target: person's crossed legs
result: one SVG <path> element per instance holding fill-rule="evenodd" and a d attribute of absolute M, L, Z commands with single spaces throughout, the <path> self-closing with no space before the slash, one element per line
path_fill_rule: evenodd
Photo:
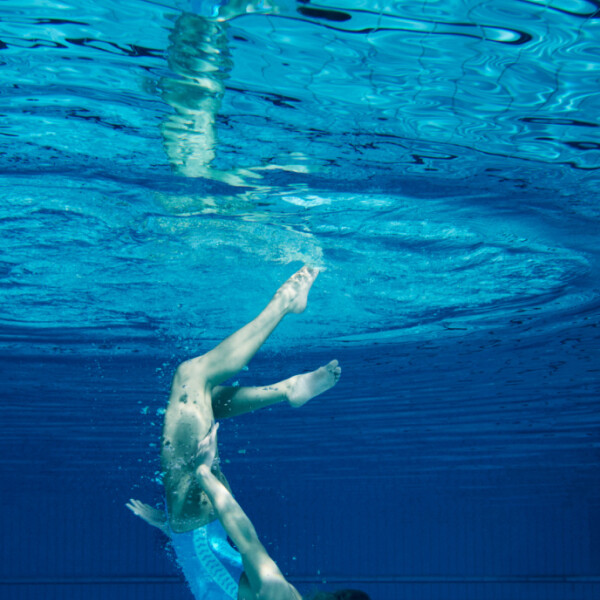
<path fill-rule="evenodd" d="M 175 372 L 168 406 L 165 417 L 161 455 L 170 525 L 174 532 L 188 531 L 204 525 L 213 519 L 211 506 L 195 481 L 195 460 L 198 444 L 208 433 L 214 420 L 239 415 L 286 400 L 296 408 L 333 386 L 339 378 L 341 371 L 336 360 L 312 372 L 294 376 L 266 387 L 224 387 L 220 385 L 243 368 L 251 359 L 285 315 L 302 312 L 306 306 L 308 293 L 319 271 L 305 266 L 289 279 L 277 292 L 265 308 L 257 317 L 206 354 L 182 363 Z M 216 474 L 226 485 L 226 481 L 220 471 Z"/>

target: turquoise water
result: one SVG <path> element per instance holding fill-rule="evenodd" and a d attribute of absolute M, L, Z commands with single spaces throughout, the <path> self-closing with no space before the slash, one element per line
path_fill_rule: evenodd
<path fill-rule="evenodd" d="M 244 318 L 243 305 L 266 297 L 288 263 L 309 261 L 326 268 L 323 286 L 329 297 L 308 334 L 327 342 L 437 334 L 451 327 L 502 327 L 523 309 L 554 319 L 558 313 L 584 310 L 595 301 L 598 166 L 598 21 L 594 3 L 484 2 L 317 5 L 307 17 L 286 3 L 279 14 L 245 14 L 220 25 L 213 54 L 193 38 L 206 39 L 199 27 L 181 25 L 182 4 L 142 2 L 3 3 L 1 150 L 5 325 L 36 337 L 52 328 L 102 338 L 158 330 L 171 338 L 219 337 Z M 199 121 L 213 113 L 214 143 L 207 150 L 198 139 L 208 136 Z M 235 281 L 244 291 L 244 303 L 221 289 Z M 206 176 L 193 152 L 208 155 Z M 166 138 L 169 127 L 176 130 L 178 149 Z"/>
<path fill-rule="evenodd" d="M 160 596 L 170 586 L 170 597 L 190 597 L 170 564 L 121 509 L 132 489 L 152 502 L 161 497 L 156 445 L 170 375 L 177 362 L 206 350 L 257 313 L 282 281 L 306 261 L 322 268 L 305 315 L 283 323 L 239 383 L 261 383 L 339 358 L 345 373 L 329 400 L 291 417 L 278 409 L 224 426 L 221 443 L 230 454 L 228 470 L 292 581 L 362 581 L 376 598 L 591 598 L 599 592 L 598 455 L 600 96 L 600 5 L 591 1 L 276 2 L 244 5 L 192 2 L 23 0 L 0 2 L 0 367 L 5 387 L 1 404 L 5 524 L 26 527 L 32 513 L 53 515 L 52 523 L 37 521 L 40 557 L 32 559 L 25 543 L 16 543 L 6 555 L 0 582 L 11 598 L 67 598 Z M 86 558 L 76 549 L 80 531 L 62 522 L 65 506 L 76 513 L 98 548 Z M 117 559 L 97 514 L 110 514 L 122 537 Z M 59 535 L 62 560 L 44 562 Z M 32 489 L 48 498 L 44 511 L 31 504 Z M 314 538 L 325 530 L 327 541 L 313 555 Z M 339 563 L 338 538 L 353 556 Z M 89 511 L 74 500 L 84 493 Z"/>

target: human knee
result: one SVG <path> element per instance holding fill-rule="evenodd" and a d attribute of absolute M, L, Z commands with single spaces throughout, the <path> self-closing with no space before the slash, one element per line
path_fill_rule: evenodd
<path fill-rule="evenodd" d="M 174 379 L 180 383 L 184 383 L 188 380 L 193 379 L 197 381 L 206 376 L 206 367 L 203 358 L 205 357 L 201 356 L 180 363 L 176 369 Z"/>

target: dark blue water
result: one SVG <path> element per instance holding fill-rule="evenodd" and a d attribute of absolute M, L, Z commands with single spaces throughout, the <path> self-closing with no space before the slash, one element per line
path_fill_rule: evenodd
<path fill-rule="evenodd" d="M 322 268 L 305 314 L 287 318 L 236 381 L 241 385 L 266 384 L 339 358 L 343 379 L 332 391 L 295 412 L 283 405 L 222 423 L 219 440 L 224 470 L 274 560 L 301 591 L 359 586 L 379 600 L 590 600 L 600 597 L 600 276 L 600 129 L 600 6 L 589 0 L 279 2 L 215 4 L 182 0 L 20 1 L 0 2 L 0 251 L 1 505 L 0 596 L 11 600 L 192 599 L 165 541 L 123 507 L 132 496 L 158 505 L 162 499 L 158 445 L 171 374 L 179 361 L 204 352 L 256 315 L 281 282 L 306 261 Z"/>

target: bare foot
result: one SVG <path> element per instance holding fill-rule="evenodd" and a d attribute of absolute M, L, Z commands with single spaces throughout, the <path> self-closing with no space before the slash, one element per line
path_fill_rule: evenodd
<path fill-rule="evenodd" d="M 319 272 L 318 268 L 313 268 L 305 265 L 281 286 L 275 295 L 275 298 L 279 298 L 284 304 L 286 312 L 300 313 L 305 310 L 307 303 L 307 297 L 310 289 Z"/>
<path fill-rule="evenodd" d="M 288 394 L 288 401 L 292 407 L 297 408 L 301 406 L 314 397 L 326 391 L 335 385 L 341 376 L 341 367 L 338 366 L 338 361 L 334 360 L 310 373 L 297 375 L 291 378 L 289 383 L 290 387 Z"/>

